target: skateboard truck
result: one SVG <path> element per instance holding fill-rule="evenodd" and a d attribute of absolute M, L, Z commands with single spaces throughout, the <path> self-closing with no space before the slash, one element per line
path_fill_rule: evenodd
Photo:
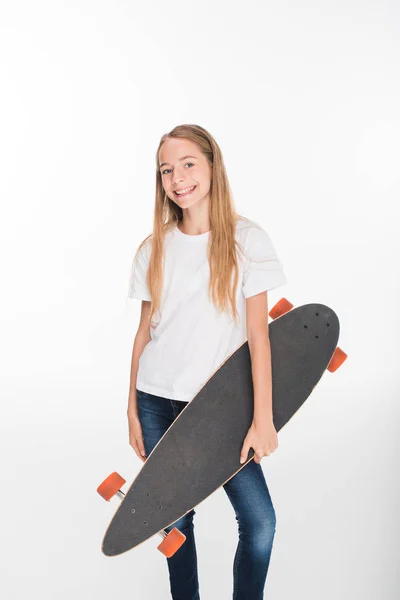
<path fill-rule="evenodd" d="M 279 300 L 269 312 L 269 314 L 273 320 L 274 320 L 283 315 L 291 310 L 294 306 L 290 301 L 283 297 Z M 337 346 L 326 369 L 332 373 L 337 370 L 346 359 L 347 355 L 342 349 Z"/>
<path fill-rule="evenodd" d="M 120 489 L 126 482 L 126 480 L 116 472 L 113 472 L 101 483 L 97 489 L 97 491 L 106 501 L 110 501 L 113 496 L 117 496 L 122 501 L 126 494 Z M 157 549 L 168 558 L 174 555 L 177 550 L 182 546 L 186 539 L 185 535 L 175 527 L 169 533 L 164 530 L 159 531 L 158 534 L 164 539 L 157 548 Z M 136 511 L 132 508 L 132 512 Z"/>

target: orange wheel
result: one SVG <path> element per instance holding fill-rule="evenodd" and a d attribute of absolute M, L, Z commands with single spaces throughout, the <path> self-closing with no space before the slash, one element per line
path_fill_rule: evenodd
<path fill-rule="evenodd" d="M 333 372 L 337 370 L 346 359 L 347 358 L 347 354 L 338 347 L 337 347 L 335 351 L 327 368 L 330 372 Z"/>
<path fill-rule="evenodd" d="M 158 550 L 168 558 L 175 554 L 176 551 L 182 546 L 186 539 L 185 535 L 175 527 L 164 539 L 161 543 L 157 548 Z"/>
<path fill-rule="evenodd" d="M 269 312 L 269 314 L 273 320 L 281 316 L 290 310 L 295 306 L 291 303 L 285 298 L 281 298 Z"/>
<path fill-rule="evenodd" d="M 113 472 L 101 483 L 97 489 L 97 492 L 108 502 L 115 494 L 127 481 L 121 477 L 117 472 Z"/>

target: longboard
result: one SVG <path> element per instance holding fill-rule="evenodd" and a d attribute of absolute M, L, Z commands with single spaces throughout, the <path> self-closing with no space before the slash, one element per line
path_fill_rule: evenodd
<path fill-rule="evenodd" d="M 102 543 L 102 552 L 108 556 L 118 555 L 135 547 L 158 532 L 164 539 L 158 548 L 167 556 L 171 556 L 186 539 L 175 527 L 168 535 L 164 530 L 196 506 L 230 479 L 255 456 L 252 448 L 243 464 L 239 462 L 242 445 L 253 418 L 254 401 L 250 351 L 247 340 L 220 367 L 209 379 L 194 398 L 181 412 L 153 449 L 125 495 L 119 489 L 125 481 L 115 472 L 99 486 L 98 492 L 108 500 L 115 493 L 122 497 L 122 501 L 108 527 Z M 333 372 L 348 357 L 337 345 L 340 330 L 338 317 L 332 309 L 322 304 L 308 304 L 292 309 L 293 305 L 283 297 L 269 313 L 274 320 L 268 325 L 271 350 L 273 400 L 273 419 L 276 431 L 280 430 L 293 416 L 309 396 L 327 368 Z"/>

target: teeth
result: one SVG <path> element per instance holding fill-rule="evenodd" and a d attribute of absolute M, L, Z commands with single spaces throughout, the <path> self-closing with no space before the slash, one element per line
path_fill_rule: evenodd
<path fill-rule="evenodd" d="M 178 191 L 174 192 L 179 195 L 185 193 L 186 193 L 191 190 L 193 190 L 195 186 L 193 186 L 189 188 L 185 188 L 184 190 L 180 190 L 178 193 Z"/>

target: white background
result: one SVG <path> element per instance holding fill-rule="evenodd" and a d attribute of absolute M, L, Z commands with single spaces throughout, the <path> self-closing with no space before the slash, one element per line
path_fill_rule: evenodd
<path fill-rule="evenodd" d="M 142 465 L 128 444 L 126 412 L 132 344 L 138 322 L 140 302 L 126 302 L 131 264 L 137 245 L 151 232 L 155 189 L 155 152 L 161 135 L 180 123 L 197 123 L 210 131 L 222 149 L 237 210 L 266 228 L 284 265 L 288 284 L 269 293 L 270 308 L 284 295 L 295 305 L 321 301 L 336 310 L 342 326 L 339 344 L 350 356 L 336 374 L 326 373 L 305 405 L 279 435 L 279 449 L 261 461 L 277 514 L 277 529 L 266 586 L 268 600 L 369 600 L 398 598 L 399 525 L 398 424 L 399 245 L 400 137 L 400 8 L 395 1 L 211 2 L 46 1 L 2 3 L 0 11 L 1 227 L 1 528 L 0 559 L 2 599 L 54 600 L 121 597 L 145 600 L 170 598 L 166 559 L 157 551 L 158 535 L 120 557 L 104 557 L 99 546 L 118 503 L 105 503 L 96 492 L 97 485 L 114 469 L 131 481 Z M 221 488 L 196 508 L 195 524 L 201 600 L 231 599 L 233 560 L 237 542 L 237 525 L 232 507 Z"/>

